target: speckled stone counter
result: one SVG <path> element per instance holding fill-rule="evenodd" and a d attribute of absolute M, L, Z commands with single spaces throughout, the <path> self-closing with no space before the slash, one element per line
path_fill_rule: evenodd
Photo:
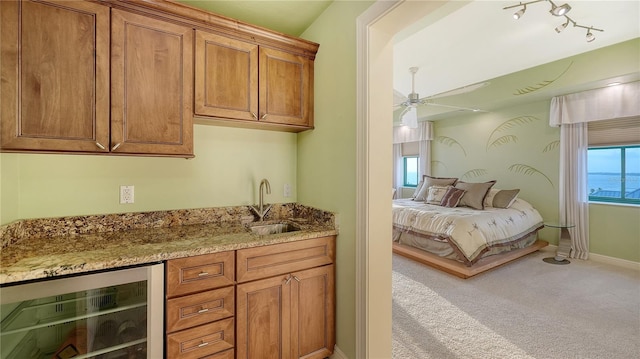
<path fill-rule="evenodd" d="M 0 237 L 2 244 L 0 255 L 0 285 L 32 280 L 157 262 L 169 259 L 328 236 L 337 234 L 338 228 L 334 214 L 294 203 L 286 204 L 274 204 L 264 223 L 287 221 L 294 223 L 300 230 L 285 233 L 265 235 L 253 234 L 248 227 L 255 219 L 247 206 L 99 215 L 23 220 L 0 227 Z"/>

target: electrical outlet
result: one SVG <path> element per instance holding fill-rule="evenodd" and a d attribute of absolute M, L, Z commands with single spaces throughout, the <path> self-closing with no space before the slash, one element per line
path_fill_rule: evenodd
<path fill-rule="evenodd" d="M 291 185 L 287 183 L 285 184 L 284 185 L 284 197 L 291 197 Z"/>
<path fill-rule="evenodd" d="M 134 202 L 134 188 L 133 184 L 128 186 L 120 186 L 120 204 L 133 204 Z"/>

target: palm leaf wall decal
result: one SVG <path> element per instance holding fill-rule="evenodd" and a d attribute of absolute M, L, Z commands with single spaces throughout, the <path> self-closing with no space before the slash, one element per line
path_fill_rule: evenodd
<path fill-rule="evenodd" d="M 494 141 L 490 144 L 489 143 L 488 149 L 491 148 L 497 147 L 501 145 L 507 144 L 513 142 L 513 143 L 517 142 L 517 137 L 514 135 L 506 135 L 500 137 Z"/>
<path fill-rule="evenodd" d="M 464 173 L 461 177 L 464 178 L 473 178 L 488 174 L 488 171 L 485 169 L 473 169 Z"/>
<path fill-rule="evenodd" d="M 539 118 L 532 116 L 527 115 L 525 116 L 521 116 L 510 119 L 504 122 L 495 128 L 492 132 L 488 138 L 486 149 L 488 151 L 492 144 L 491 140 L 497 132 L 503 132 L 519 126 L 525 125 L 539 120 Z"/>
<path fill-rule="evenodd" d="M 573 60 L 564 71 L 554 79 L 552 80 L 545 80 L 535 85 L 524 87 L 526 88 L 516 89 L 516 92 L 512 94 L 514 95 L 523 95 L 531 93 L 539 90 L 553 83 L 566 73 L 573 64 Z"/>
<path fill-rule="evenodd" d="M 466 152 L 461 144 L 454 139 L 450 137 L 444 136 L 437 136 L 435 140 L 440 143 L 446 145 L 450 147 L 454 145 L 455 145 L 459 146 L 462 150 L 466 158 Z"/>
<path fill-rule="evenodd" d="M 559 139 L 555 141 L 553 141 L 546 145 L 543 150 L 543 153 L 549 152 L 555 150 L 559 147 L 560 143 Z"/>
<path fill-rule="evenodd" d="M 537 174 L 541 175 L 546 178 L 553 188 L 554 188 L 554 186 L 551 180 L 545 174 L 538 170 L 530 166 L 523 164 L 514 164 L 510 166 L 509 165 L 508 169 L 513 172 L 520 174 L 529 175 L 533 175 Z"/>
<path fill-rule="evenodd" d="M 434 165 L 442 165 L 446 170 L 447 168 L 447 167 L 445 163 L 441 161 L 440 161 L 435 160 L 431 161 L 431 166 L 434 167 L 436 166 Z"/>

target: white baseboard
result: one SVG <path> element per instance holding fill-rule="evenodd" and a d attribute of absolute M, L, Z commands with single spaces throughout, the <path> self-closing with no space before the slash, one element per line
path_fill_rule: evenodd
<path fill-rule="evenodd" d="M 589 253 L 589 260 L 593 260 L 595 262 L 608 264 L 629 269 L 636 270 L 640 271 L 640 263 L 623 259 L 613 257 L 594 253 Z M 551 244 L 541 250 L 552 252 L 554 252 L 557 250 L 557 246 Z"/>
<path fill-rule="evenodd" d="M 348 357 L 339 349 L 337 345 L 335 345 L 334 348 L 334 352 L 330 357 L 330 359 L 348 359 Z"/>

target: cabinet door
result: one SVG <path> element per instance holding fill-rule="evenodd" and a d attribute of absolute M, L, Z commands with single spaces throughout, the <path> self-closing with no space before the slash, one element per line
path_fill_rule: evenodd
<path fill-rule="evenodd" d="M 236 316 L 236 359 L 258 358 L 263 359 L 277 359 L 288 358 L 290 354 L 290 300 L 291 286 L 288 282 L 289 277 L 285 275 L 237 285 Z"/>
<path fill-rule="evenodd" d="M 335 291 L 334 264 L 298 272 L 292 274 L 291 289 L 292 294 L 291 307 L 291 358 L 319 359 L 328 357 L 332 354 L 335 343 Z"/>
<path fill-rule="evenodd" d="M 157 19 L 112 9 L 112 56 L 111 151 L 117 153 L 129 153 L 178 155 L 193 156 L 193 120 L 192 116 L 193 70 L 193 29 Z"/>
<path fill-rule="evenodd" d="M 294 125 L 313 128 L 313 61 L 308 58 L 291 54 L 283 51 L 262 47 L 260 51 L 260 80 L 259 84 L 260 90 L 260 109 L 259 113 L 260 121 L 273 123 Z"/>
<path fill-rule="evenodd" d="M 0 1 L 1 22 L 1 77 L 0 94 L 2 103 L 1 110 L 1 149 L 6 150 L 22 150 L 104 152 L 108 151 L 109 131 L 109 8 L 95 3 L 75 1 Z"/>
<path fill-rule="evenodd" d="M 253 121 L 257 120 L 258 106 L 258 46 L 253 44 L 201 31 L 196 31 L 195 70 L 195 113 L 199 115 Z"/>

